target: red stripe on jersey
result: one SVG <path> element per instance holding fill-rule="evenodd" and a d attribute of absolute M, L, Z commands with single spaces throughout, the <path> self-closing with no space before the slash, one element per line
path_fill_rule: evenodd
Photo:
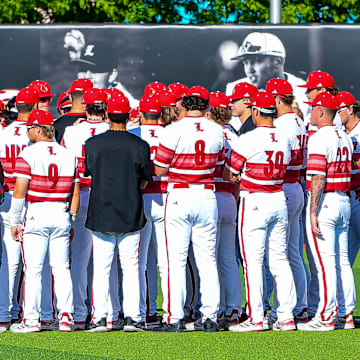
<path fill-rule="evenodd" d="M 85 169 L 85 157 L 77 157 L 78 163 L 79 174 L 82 176 L 84 175 Z"/>
<path fill-rule="evenodd" d="M 79 186 L 80 184 L 80 188 L 85 187 L 90 187 L 91 185 L 91 178 L 89 178 L 81 177 L 80 179 Z"/>
<path fill-rule="evenodd" d="M 13 191 L 15 187 L 16 179 L 16 177 L 6 177 L 4 180 L 4 190 L 7 191 Z"/>
<path fill-rule="evenodd" d="M 325 155 L 309 154 L 309 156 L 307 164 L 307 172 L 311 173 L 311 171 L 314 171 L 323 173 L 325 176 L 327 167 L 327 161 Z"/>
<path fill-rule="evenodd" d="M 29 164 L 21 157 L 18 157 L 16 161 L 15 169 L 14 173 L 25 175 L 30 177 L 31 175 L 31 168 Z"/>
<path fill-rule="evenodd" d="M 283 164 L 273 168 L 271 172 L 269 169 L 270 164 L 266 163 L 263 164 L 259 163 L 251 163 L 247 162 L 246 165 L 245 172 L 246 176 L 256 180 L 265 181 L 277 181 L 284 180 L 285 175 L 287 167 L 287 164 Z"/>
<path fill-rule="evenodd" d="M 166 147 L 161 144 L 159 144 L 159 146 L 156 152 L 155 161 L 165 165 L 170 165 L 170 163 L 175 153 L 175 151 L 170 149 Z"/>
<path fill-rule="evenodd" d="M 55 179 L 51 180 L 46 176 L 31 174 L 31 179 L 29 185 L 29 190 L 36 192 L 47 193 L 51 193 L 66 194 L 70 192 L 71 190 L 74 178 L 73 176 L 60 176 Z"/>
<path fill-rule="evenodd" d="M 228 166 L 232 169 L 236 171 L 236 174 L 239 174 L 243 167 L 247 159 L 233 150 L 231 153 L 230 157 L 228 158 L 226 162 Z"/>
<path fill-rule="evenodd" d="M 26 197 L 26 201 L 33 202 L 51 202 L 55 201 L 60 202 L 64 202 L 68 201 L 69 197 L 69 195 L 65 196 L 60 196 L 56 198 L 42 197 L 41 196 L 27 195 Z"/>
<path fill-rule="evenodd" d="M 281 184 L 274 184 L 264 185 L 256 184 L 246 180 L 242 179 L 240 183 L 240 190 L 245 190 L 251 192 L 264 192 L 268 193 L 282 191 L 283 189 L 283 185 Z"/>
<path fill-rule="evenodd" d="M 219 157 L 219 153 L 209 154 L 204 153 L 200 161 L 197 154 L 176 154 L 175 153 L 170 165 L 170 168 L 174 169 L 189 170 L 206 170 L 211 169 L 216 167 L 217 161 Z"/>
<path fill-rule="evenodd" d="M 291 158 L 290 162 L 289 167 L 295 166 L 299 166 L 303 165 L 304 159 L 304 151 L 303 149 L 299 149 L 297 150 L 291 150 Z"/>
<path fill-rule="evenodd" d="M 204 174 L 198 174 L 194 175 L 190 174 L 181 174 L 172 172 L 170 168 L 168 175 L 168 182 L 184 183 L 193 184 L 213 184 L 214 182 L 214 173 Z"/>
<path fill-rule="evenodd" d="M 296 183 L 300 178 L 300 174 L 301 170 L 289 170 L 289 168 L 286 172 L 284 179 L 284 182 L 287 183 Z"/>
<path fill-rule="evenodd" d="M 308 139 L 314 134 L 318 131 L 315 130 L 308 130 L 307 135 L 308 135 Z"/>
<path fill-rule="evenodd" d="M 236 185 L 230 182 L 216 182 L 215 180 L 215 186 L 216 192 L 227 192 L 232 193 L 234 189 L 235 186 Z"/>

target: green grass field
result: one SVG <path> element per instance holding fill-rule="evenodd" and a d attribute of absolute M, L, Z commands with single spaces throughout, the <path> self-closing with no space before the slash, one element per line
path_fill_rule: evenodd
<path fill-rule="evenodd" d="M 259 333 L 246 333 L 242 334 L 226 332 L 211 333 L 191 332 L 178 334 L 154 333 L 150 332 L 140 333 L 131 333 L 117 332 L 92 334 L 84 332 L 63 333 L 57 332 L 43 332 L 35 334 L 13 334 L 9 332 L 0 335 L 0 359 L 124 359 L 194 359 L 198 360 L 217 359 L 343 359 L 360 359 L 359 349 L 360 345 L 360 329 L 355 330 L 339 330 L 326 333 L 305 333 L 300 331 L 285 333 L 270 331 Z M 357 293 L 360 294 L 360 261 L 359 258 L 354 268 L 354 274 L 357 287 Z M 356 305 L 355 316 L 360 316 L 360 305 Z"/>

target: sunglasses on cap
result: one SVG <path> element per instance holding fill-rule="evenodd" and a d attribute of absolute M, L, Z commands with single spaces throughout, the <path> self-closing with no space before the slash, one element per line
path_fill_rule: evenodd
<path fill-rule="evenodd" d="M 337 112 L 339 113 L 345 110 L 349 109 L 349 106 L 345 106 L 347 107 L 344 107 L 338 110 Z"/>
<path fill-rule="evenodd" d="M 52 97 L 40 97 L 39 100 L 39 102 L 44 103 L 50 102 L 49 103 L 52 101 Z"/>
<path fill-rule="evenodd" d="M 31 130 L 30 129 L 38 127 L 40 125 L 27 125 L 26 128 L 27 126 L 27 131 Z"/>

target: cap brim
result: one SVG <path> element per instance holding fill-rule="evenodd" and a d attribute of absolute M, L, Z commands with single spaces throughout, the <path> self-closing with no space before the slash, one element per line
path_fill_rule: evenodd
<path fill-rule="evenodd" d="M 303 85 L 298 85 L 298 87 L 305 88 L 311 88 L 307 85 L 309 84 L 305 84 Z"/>
<path fill-rule="evenodd" d="M 253 106 L 255 105 L 251 102 L 247 102 L 249 103 L 244 103 L 244 105 L 249 106 Z"/>

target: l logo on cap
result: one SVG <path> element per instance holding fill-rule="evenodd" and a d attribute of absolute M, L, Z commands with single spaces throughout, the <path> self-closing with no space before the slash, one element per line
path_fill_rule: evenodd
<path fill-rule="evenodd" d="M 85 56 L 93 56 L 96 54 L 93 52 L 94 46 L 95 45 L 88 45 L 86 48 L 84 55 Z"/>

